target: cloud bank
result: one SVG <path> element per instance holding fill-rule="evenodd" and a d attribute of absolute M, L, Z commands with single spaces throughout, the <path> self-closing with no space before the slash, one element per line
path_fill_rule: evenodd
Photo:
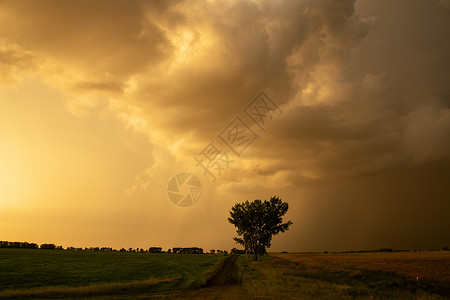
<path fill-rule="evenodd" d="M 305 241 L 313 250 L 332 247 L 380 247 L 387 243 L 401 247 L 443 246 L 448 240 L 448 230 L 440 227 L 448 217 L 448 188 L 443 180 L 450 174 L 450 90 L 448 82 L 450 17 L 446 1 L 331 1 L 110 1 L 107 6 L 101 1 L 47 1 L 28 2 L 0 1 L 0 82 L 5 86 L 21 86 L 21 77 L 37 76 L 47 85 L 59 91 L 66 109 L 81 120 L 90 116 L 99 120 L 118 120 L 127 130 L 146 138 L 152 158 L 140 167 L 126 190 L 128 197 L 158 198 L 164 208 L 168 201 L 164 196 L 165 183 L 180 170 L 196 173 L 210 192 L 205 197 L 200 219 L 209 223 L 211 211 L 224 219 L 231 203 L 259 197 L 268 198 L 276 192 L 292 205 L 293 230 L 277 244 L 279 248 L 300 249 Z M 194 157 L 236 117 L 261 89 L 266 91 L 282 110 L 282 116 L 272 119 L 265 132 L 249 122 L 259 137 L 231 166 L 215 184 L 195 164 Z M 213 226 L 217 231 L 231 233 L 225 222 Z M 322 239 L 316 235 L 331 226 L 337 226 Z M 416 238 L 412 235 L 422 223 L 428 224 Z M 354 225 L 362 228 L 361 232 L 348 233 Z M 388 226 L 400 228 L 387 234 Z M 204 232 L 206 240 L 215 238 Z M 220 206 L 212 199 L 222 199 Z"/>

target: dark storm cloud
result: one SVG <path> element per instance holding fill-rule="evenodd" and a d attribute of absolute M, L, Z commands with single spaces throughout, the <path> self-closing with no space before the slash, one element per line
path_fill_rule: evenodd
<path fill-rule="evenodd" d="M 2 10 L 0 36 L 10 39 L 40 55 L 71 65 L 72 68 L 101 74 L 110 73 L 117 75 L 125 75 L 144 70 L 149 63 L 155 63 L 164 56 L 165 48 L 169 46 L 164 35 L 151 20 L 147 19 L 140 5 L 135 1 L 109 1 L 107 6 L 103 1 L 63 1 L 41 0 L 29 2 L 2 1 L 0 5 Z"/>
<path fill-rule="evenodd" d="M 17 70 L 27 70 L 32 66 L 45 78 L 82 102 L 71 105 L 81 114 L 95 106 L 89 98 L 100 94 L 108 104 L 101 108 L 101 114 L 113 114 L 128 126 L 147 136 L 155 149 L 152 163 L 144 173 L 141 186 L 153 185 L 156 174 L 163 174 L 178 163 L 189 161 L 238 115 L 260 90 L 266 90 L 283 110 L 282 116 L 271 121 L 265 133 L 257 129 L 260 137 L 236 162 L 217 189 L 222 197 L 243 200 L 262 192 L 284 194 L 293 205 L 294 223 L 310 228 L 304 233 L 293 230 L 294 234 L 320 247 L 359 241 L 356 246 L 381 247 L 407 232 L 399 245 L 421 245 L 448 241 L 443 220 L 448 217 L 448 189 L 444 184 L 450 159 L 450 86 L 449 82 L 450 24 L 448 1 L 403 0 L 399 1 L 344 0 L 286 1 L 111 1 L 66 1 L 0 1 L 0 63 L 3 82 Z M 331 227 L 333 231 L 327 235 L 333 243 L 322 242 L 316 233 Z M 441 226 L 433 239 L 427 236 L 435 226 Z M 310 215 L 305 219 L 301 208 L 307 209 Z M 420 232 L 422 222 L 429 225 Z M 387 230 L 398 225 L 391 235 Z M 420 233 L 416 238 L 412 235 L 415 230 Z"/>

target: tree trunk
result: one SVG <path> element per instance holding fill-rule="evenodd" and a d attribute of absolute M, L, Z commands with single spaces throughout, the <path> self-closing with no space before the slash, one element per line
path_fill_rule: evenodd
<path fill-rule="evenodd" d="M 253 242 L 255 243 L 252 243 L 252 246 L 253 250 L 252 248 L 255 257 L 255 261 L 257 261 L 258 257 L 257 246 L 257 242 Z"/>

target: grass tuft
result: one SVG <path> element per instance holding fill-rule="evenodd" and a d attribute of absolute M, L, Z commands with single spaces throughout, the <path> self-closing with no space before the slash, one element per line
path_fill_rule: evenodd
<path fill-rule="evenodd" d="M 0 299 L 41 298 L 84 297 L 91 296 L 114 295 L 123 294 L 133 292 L 131 293 L 147 292 L 157 285 L 181 280 L 181 277 L 174 277 L 176 278 L 158 279 L 152 278 L 150 279 L 125 283 L 110 283 L 76 287 L 55 286 L 34 288 L 30 289 L 9 289 L 0 292 Z"/>

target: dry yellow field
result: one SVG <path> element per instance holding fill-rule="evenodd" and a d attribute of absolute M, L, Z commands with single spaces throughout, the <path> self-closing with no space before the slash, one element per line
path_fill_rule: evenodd
<path fill-rule="evenodd" d="M 368 269 L 392 272 L 405 275 L 414 279 L 444 283 L 450 284 L 450 251 L 423 251 L 421 252 L 386 252 L 364 253 L 315 254 L 295 254 L 277 253 L 271 254 L 272 256 L 288 260 L 304 267 L 313 269 L 318 268 L 329 268 L 335 270 L 340 268 L 344 269 Z"/>

